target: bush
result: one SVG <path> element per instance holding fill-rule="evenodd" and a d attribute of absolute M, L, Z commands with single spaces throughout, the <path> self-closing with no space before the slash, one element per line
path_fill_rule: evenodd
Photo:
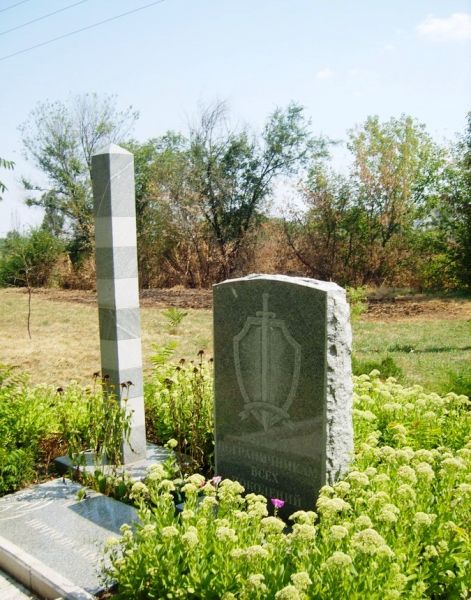
<path fill-rule="evenodd" d="M 2 444 L 0 459 L 0 494 L 17 489 L 26 483 L 43 476 L 52 459 L 67 452 L 75 464 L 79 464 L 82 450 L 90 450 L 98 454 L 98 458 L 105 456 L 115 464 L 119 464 L 122 438 L 129 430 L 129 419 L 114 398 L 104 394 L 99 383 L 87 388 L 72 384 L 68 388 L 56 390 L 50 386 L 29 387 L 27 378 L 9 367 L 0 364 L 0 437 Z"/>
<path fill-rule="evenodd" d="M 471 398 L 471 369 L 464 370 L 456 372 L 450 372 L 448 375 L 448 380 L 446 386 L 448 390 L 452 390 L 456 393 L 466 395 Z"/>
<path fill-rule="evenodd" d="M 347 299 L 350 306 L 350 313 L 352 319 L 356 319 L 362 315 L 366 311 L 368 307 L 368 298 L 367 289 L 364 287 L 346 287 Z"/>
<path fill-rule="evenodd" d="M 465 396 L 426 394 L 420 386 L 402 387 L 392 377 L 383 383 L 375 372 L 355 378 L 354 400 L 355 456 L 349 473 L 343 480 L 322 489 L 317 504 L 317 511 L 299 511 L 291 515 L 289 527 L 275 515 L 269 517 L 267 501 L 262 495 L 244 494 L 244 488 L 237 482 L 215 478 L 209 481 L 197 474 L 175 478 L 175 469 L 156 465 L 152 467 L 145 482 L 133 484 L 131 495 L 140 505 L 140 523 L 134 531 L 125 526 L 122 538 L 109 540 L 105 577 L 118 583 L 117 598 L 121 600 L 160 598 L 239 599 L 306 599 L 315 598 L 368 600 L 465 598 L 471 586 L 469 523 L 471 519 L 471 421 L 470 402 Z M 175 500 L 185 499 L 184 511 L 175 518 Z"/>
<path fill-rule="evenodd" d="M 34 457 L 30 451 L 22 449 L 8 449 L 0 448 L 0 496 L 18 489 L 33 480 L 35 472 L 34 469 Z"/>
<path fill-rule="evenodd" d="M 17 286 L 30 286 L 34 287 L 47 285 L 50 281 L 54 267 L 64 248 L 63 242 L 44 229 L 33 229 L 28 234 L 22 235 L 17 232 L 11 232 L 4 241 L 0 263 L 0 286 L 12 285 Z"/>

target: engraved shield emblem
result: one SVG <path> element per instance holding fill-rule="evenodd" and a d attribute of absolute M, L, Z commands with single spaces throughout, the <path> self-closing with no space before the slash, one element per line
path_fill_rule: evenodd
<path fill-rule="evenodd" d="M 263 310 L 257 312 L 255 316 L 248 317 L 241 331 L 233 338 L 235 367 L 237 379 L 244 402 L 244 409 L 240 414 L 241 420 L 252 416 L 267 431 L 279 423 L 291 424 L 289 411 L 298 387 L 301 361 L 301 347 L 291 335 L 284 320 L 276 318 L 276 314 L 268 311 L 269 294 L 263 294 Z"/>

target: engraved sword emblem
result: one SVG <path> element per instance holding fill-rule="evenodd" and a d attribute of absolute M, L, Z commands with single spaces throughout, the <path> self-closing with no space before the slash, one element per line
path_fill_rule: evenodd
<path fill-rule="evenodd" d="M 264 431 L 268 431 L 275 425 L 281 423 L 292 425 L 288 411 L 293 401 L 298 387 L 301 362 L 301 346 L 291 335 L 284 320 L 276 318 L 276 314 L 268 310 L 269 294 L 265 293 L 262 297 L 262 310 L 247 318 L 242 330 L 233 338 L 234 358 L 237 380 L 244 402 L 244 408 L 240 415 L 243 420 L 251 416 L 262 425 Z"/>

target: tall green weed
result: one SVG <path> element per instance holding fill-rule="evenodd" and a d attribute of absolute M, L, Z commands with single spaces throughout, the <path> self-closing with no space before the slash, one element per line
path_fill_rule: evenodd
<path fill-rule="evenodd" d="M 203 351 L 199 352 L 196 360 L 188 361 L 181 359 L 177 365 L 168 361 L 176 346 L 166 346 L 162 348 L 155 348 L 155 354 L 151 359 L 154 364 L 154 369 L 145 386 L 146 423 L 148 435 L 153 441 L 163 444 L 174 438 L 177 442 L 176 452 L 181 460 L 181 467 L 185 469 L 198 470 L 209 473 L 212 468 L 214 450 L 213 391 L 212 360 L 205 360 Z"/>
<path fill-rule="evenodd" d="M 350 306 L 350 314 L 352 319 L 356 319 L 360 317 L 366 311 L 368 307 L 368 293 L 366 287 L 346 287 L 347 299 Z"/>
<path fill-rule="evenodd" d="M 105 455 L 110 462 L 119 463 L 122 436 L 129 430 L 129 419 L 114 398 L 104 394 L 100 385 L 85 387 L 74 384 L 57 390 L 50 386 L 30 386 L 26 377 L 10 367 L 0 365 L 0 438 L 2 442 L 2 453 L 0 457 L 0 494 L 11 492 L 30 482 L 43 476 L 53 458 L 67 451 L 75 463 L 79 464 L 82 451 L 90 450 L 100 456 Z"/>

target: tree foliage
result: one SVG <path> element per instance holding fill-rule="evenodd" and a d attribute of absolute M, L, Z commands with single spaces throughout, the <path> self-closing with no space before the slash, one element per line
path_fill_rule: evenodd
<path fill-rule="evenodd" d="M 204 286 L 236 272 L 256 230 L 266 212 L 275 181 L 281 176 L 292 176 L 311 160 L 325 152 L 325 141 L 313 138 L 302 108 L 292 103 L 285 109 L 276 109 L 258 136 L 243 128 L 236 129 L 231 127 L 226 106 L 221 102 L 203 110 L 187 136 L 171 132 L 160 138 L 130 148 L 136 155 L 137 199 L 140 249 L 141 275 L 145 281 L 152 277 L 149 270 L 157 254 L 161 257 L 174 275 L 189 286 Z M 153 247 L 153 259 L 147 252 Z"/>
<path fill-rule="evenodd" d="M 306 207 L 304 212 L 297 210 L 284 223 L 284 229 L 288 245 L 305 270 L 310 276 L 323 280 L 350 280 L 361 267 L 357 263 L 363 258 L 354 251 L 358 242 L 357 238 L 360 232 L 361 212 L 352 204 L 353 186 L 348 178 L 337 173 L 320 162 L 311 168 L 309 176 L 302 189 Z"/>
<path fill-rule="evenodd" d="M 0 168 L 9 169 L 13 169 L 14 165 L 14 162 L 12 161 L 7 160 L 0 157 Z M 2 199 L 1 194 L 7 190 L 7 189 L 4 183 L 0 180 L 0 200 Z"/>
<path fill-rule="evenodd" d="M 200 123 L 191 131 L 190 142 L 191 177 L 198 204 L 211 231 L 218 248 L 220 261 L 220 277 L 227 277 L 234 271 L 239 253 L 249 231 L 257 222 L 272 191 L 276 177 L 293 175 L 305 164 L 323 152 L 325 143 L 312 137 L 308 123 L 300 106 L 292 103 L 285 109 L 276 109 L 268 120 L 260 137 L 251 136 L 247 130 L 235 131 L 230 129 L 227 122 L 225 105 L 218 104 L 204 111 L 201 116 Z"/>
<path fill-rule="evenodd" d="M 140 283 L 144 287 L 183 285 L 190 287 L 206 287 L 222 279 L 252 272 L 283 272 L 333 280 L 345 285 L 381 284 L 444 289 L 471 286 L 471 113 L 465 133 L 450 147 L 436 143 L 421 123 L 407 115 L 382 121 L 375 115 L 349 131 L 346 146 L 352 155 L 350 172 L 336 173 L 328 159 L 328 141 L 315 136 L 301 106 L 294 103 L 274 110 L 259 133 L 232 124 L 226 105 L 220 102 L 204 108 L 186 134 L 171 131 L 142 143 L 126 140 L 138 114 L 130 108 L 118 111 L 115 98 L 84 95 L 64 104 L 60 102 L 39 104 L 21 129 L 26 153 L 45 174 L 49 184 L 46 189 L 24 182 L 35 193 L 28 201 L 46 209 L 42 229 L 67 242 L 68 253 L 76 264 L 91 252 L 93 231 L 91 177 L 91 157 L 101 144 L 118 141 L 134 154 L 135 165 L 137 229 Z M 298 181 L 303 207 L 292 211 L 284 221 L 269 212 L 285 181 Z M 0 160 L 0 167 L 12 164 Z M 288 203 L 285 197 L 281 199 L 284 208 Z"/>
<path fill-rule="evenodd" d="M 44 225 L 56 234 L 64 234 L 68 239 L 71 258 L 76 261 L 90 253 L 92 247 L 93 231 L 91 177 L 91 156 L 100 146 L 112 142 L 122 142 L 127 138 L 138 116 L 131 106 L 121 111 L 117 108 L 115 96 L 98 97 L 95 93 L 74 97 L 70 102 L 44 102 L 37 105 L 20 129 L 26 155 L 46 177 L 48 184 L 47 189 L 24 180 L 25 189 L 39 193 L 29 198 L 28 204 L 44 207 L 45 211 Z"/>
<path fill-rule="evenodd" d="M 137 232 L 138 238 L 140 280 L 142 285 L 172 285 L 176 283 L 183 283 L 192 287 L 199 287 L 206 284 L 206 269 L 203 260 L 205 241 L 200 228 L 202 219 L 194 202 L 194 193 L 190 186 L 188 150 L 188 139 L 176 132 L 168 132 L 159 138 L 151 139 L 143 144 L 133 143 L 126 147 L 134 153 L 135 163 Z"/>
<path fill-rule="evenodd" d="M 436 218 L 441 251 L 450 259 L 457 279 L 462 284 L 471 288 L 471 111 L 467 116 L 467 122 L 466 129 L 452 149 L 451 158 L 448 163 L 442 188 L 442 196 L 436 212 Z"/>
<path fill-rule="evenodd" d="M 314 164 L 303 190 L 307 210 L 286 226 L 287 239 L 292 249 L 311 275 L 352 284 L 379 283 L 393 280 L 398 271 L 406 266 L 411 254 L 417 250 L 418 237 L 429 229 L 432 215 L 439 201 L 441 184 L 446 163 L 444 150 L 437 145 L 427 133 L 424 126 L 407 115 L 382 122 L 376 117 L 370 117 L 360 126 L 350 131 L 347 145 L 354 158 L 349 176 L 341 176 L 322 164 Z"/>
<path fill-rule="evenodd" d="M 2 244 L 2 254 L 0 260 L 0 285 L 5 286 L 9 285 L 31 287 L 44 286 L 48 284 L 54 267 L 60 255 L 64 250 L 64 246 L 59 239 L 44 229 L 36 228 L 23 235 L 15 231 L 9 233 Z"/>

